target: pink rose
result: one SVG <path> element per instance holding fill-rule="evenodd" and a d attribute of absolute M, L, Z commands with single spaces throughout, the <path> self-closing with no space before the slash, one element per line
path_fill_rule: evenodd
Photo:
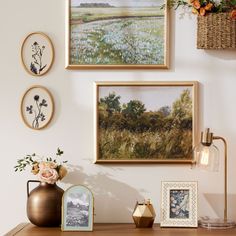
<path fill-rule="evenodd" d="M 46 167 L 47 168 L 40 169 L 39 174 L 38 172 L 38 177 L 40 181 L 45 182 L 49 184 L 53 184 L 58 180 L 59 176 L 56 170 L 54 169 L 53 169 Z"/>

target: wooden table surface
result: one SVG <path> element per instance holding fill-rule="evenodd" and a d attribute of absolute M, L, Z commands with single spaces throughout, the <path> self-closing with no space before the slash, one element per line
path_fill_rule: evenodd
<path fill-rule="evenodd" d="M 71 236 L 75 235 L 84 236 L 138 236 L 142 235 L 149 236 L 223 236 L 232 235 L 236 236 L 236 228 L 229 229 L 225 230 L 209 230 L 201 228 L 161 228 L 155 224 L 153 228 L 135 228 L 135 224 L 95 224 L 93 232 L 63 232 L 58 228 L 47 228 L 37 227 L 29 223 L 22 223 L 13 229 L 8 233 L 4 236 L 11 236 L 15 235 L 18 236 Z"/>

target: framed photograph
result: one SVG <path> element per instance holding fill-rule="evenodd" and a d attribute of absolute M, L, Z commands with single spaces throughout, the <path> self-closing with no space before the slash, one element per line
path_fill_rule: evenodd
<path fill-rule="evenodd" d="M 29 34 L 24 40 L 21 47 L 21 57 L 22 63 L 26 71 L 30 74 L 34 76 L 41 76 L 47 73 L 51 67 L 54 59 L 54 50 L 53 45 L 49 37 L 45 34 L 41 32 L 34 32 L 30 34 Z"/>
<path fill-rule="evenodd" d="M 160 227 L 198 227 L 198 216 L 197 209 L 198 197 L 197 182 L 193 181 L 194 182 L 162 182 L 161 210 L 161 218 Z"/>
<path fill-rule="evenodd" d="M 95 106 L 96 112 L 96 158 L 95 163 L 124 163 L 128 162 L 133 163 L 193 163 L 192 150 L 196 140 L 197 120 L 197 91 L 198 83 L 194 81 L 186 81 L 184 82 L 98 82 L 95 84 L 96 96 Z"/>
<path fill-rule="evenodd" d="M 45 128 L 49 123 L 51 120 L 53 116 L 54 110 L 54 103 L 53 98 L 49 90 L 44 87 L 37 85 L 30 87 L 25 93 L 22 98 L 21 105 L 21 115 L 24 122 L 28 127 L 33 129 L 38 130 Z"/>
<path fill-rule="evenodd" d="M 81 185 L 76 185 L 71 187 L 65 191 L 62 200 L 62 222 L 61 227 L 62 231 L 92 231 L 93 229 L 94 213 L 94 200 L 92 192 L 86 187 Z"/>
<path fill-rule="evenodd" d="M 66 38 L 66 68 L 71 69 L 147 69 L 169 68 L 169 58 L 168 9 L 159 8 L 164 4 L 166 0 L 139 0 L 141 1 L 131 0 L 127 1 L 123 0 L 92 0 L 66 0 L 67 5 L 66 28 L 67 35 Z"/>

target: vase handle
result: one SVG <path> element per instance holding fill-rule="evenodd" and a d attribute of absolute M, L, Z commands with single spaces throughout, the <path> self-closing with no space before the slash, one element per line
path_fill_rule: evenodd
<path fill-rule="evenodd" d="M 42 181 L 34 180 L 28 180 L 27 183 L 27 197 L 29 197 L 29 183 L 37 183 L 35 182 L 39 183 Z"/>

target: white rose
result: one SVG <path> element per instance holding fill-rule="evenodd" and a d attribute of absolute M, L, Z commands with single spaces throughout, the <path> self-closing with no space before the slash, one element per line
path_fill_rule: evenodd
<path fill-rule="evenodd" d="M 39 163 L 39 169 L 52 168 L 50 169 L 55 168 L 57 167 L 57 164 L 54 162 L 43 162 L 45 161 Z"/>
<path fill-rule="evenodd" d="M 59 176 L 56 170 L 55 169 L 47 168 L 43 168 L 42 170 L 41 168 L 38 174 L 38 177 L 40 181 L 45 182 L 49 184 L 53 184 L 58 180 Z"/>

